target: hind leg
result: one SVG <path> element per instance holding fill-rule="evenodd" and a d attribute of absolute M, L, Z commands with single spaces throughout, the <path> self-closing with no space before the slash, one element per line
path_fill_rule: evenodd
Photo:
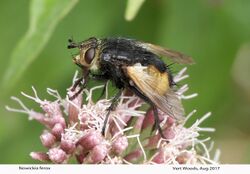
<path fill-rule="evenodd" d="M 159 132 L 159 134 L 160 134 L 162 138 L 166 139 L 164 135 L 161 127 L 160 126 L 160 121 L 157 108 L 155 104 L 146 96 L 141 93 L 140 90 L 139 90 L 136 88 L 132 86 L 131 85 L 130 90 L 131 90 L 139 97 L 142 99 L 152 107 L 154 115 L 154 119 L 155 123 L 154 124 L 154 128 L 156 127 Z"/>

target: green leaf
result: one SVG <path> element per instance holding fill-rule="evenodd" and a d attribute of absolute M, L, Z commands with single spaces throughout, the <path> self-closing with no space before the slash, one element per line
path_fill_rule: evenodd
<path fill-rule="evenodd" d="M 125 13 L 125 19 L 128 21 L 130 21 L 134 19 L 142 5 L 145 1 L 146 0 L 128 0 L 127 3 L 127 5 Z"/>
<path fill-rule="evenodd" d="M 35 59 L 39 54 L 47 43 L 59 21 L 71 10 L 78 1 L 79 0 L 31 0 L 30 9 L 30 23 L 27 32 L 14 49 L 10 58 L 10 63 L 4 75 L 2 83 L 4 89 L 8 90 L 12 88 L 21 76 L 25 70 Z"/>

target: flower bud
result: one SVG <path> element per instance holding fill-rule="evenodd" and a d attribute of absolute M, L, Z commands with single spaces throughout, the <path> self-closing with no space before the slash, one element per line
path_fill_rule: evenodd
<path fill-rule="evenodd" d="M 51 131 L 54 136 L 55 136 L 57 140 L 60 140 L 61 139 L 61 135 L 64 131 L 64 130 L 63 126 L 59 123 L 58 123 L 56 124 L 55 124 Z"/>
<path fill-rule="evenodd" d="M 144 129 L 150 127 L 150 126 L 153 127 L 155 121 L 154 120 L 154 114 L 152 109 L 148 110 L 145 116 L 145 118 L 142 125 L 142 129 Z"/>
<path fill-rule="evenodd" d="M 91 160 L 91 163 L 95 163 L 95 164 L 100 162 L 105 158 L 108 153 L 108 151 L 107 146 L 103 144 L 100 144 L 96 146 L 93 148 L 94 149 L 90 151 L 90 156 L 89 156 Z"/>
<path fill-rule="evenodd" d="M 60 148 L 66 152 L 68 154 L 69 154 L 73 153 L 76 147 L 74 143 L 73 142 L 69 140 L 63 140 L 65 139 L 61 140 Z"/>
<path fill-rule="evenodd" d="M 55 143 L 56 139 L 56 137 L 51 133 L 47 131 L 44 131 L 42 135 L 41 134 L 40 139 L 43 145 L 44 146 L 48 148 L 49 148 Z"/>
<path fill-rule="evenodd" d="M 60 164 L 66 161 L 67 157 L 66 153 L 61 149 L 59 148 L 54 148 L 50 149 L 48 153 L 49 157 L 50 160 L 54 163 Z"/>
<path fill-rule="evenodd" d="M 103 137 L 102 136 L 99 132 L 93 130 L 91 131 L 84 136 L 79 140 L 79 143 L 85 150 L 89 150 L 93 148 L 97 145 L 98 145 L 103 141 Z"/>
<path fill-rule="evenodd" d="M 128 146 L 128 140 L 126 136 L 120 136 L 122 137 L 118 137 L 113 143 L 112 146 L 112 150 L 117 154 L 121 154 Z"/>
<path fill-rule="evenodd" d="M 50 160 L 48 154 L 47 154 L 43 152 L 31 152 L 30 155 L 32 159 L 38 160 L 43 162 L 48 161 Z"/>

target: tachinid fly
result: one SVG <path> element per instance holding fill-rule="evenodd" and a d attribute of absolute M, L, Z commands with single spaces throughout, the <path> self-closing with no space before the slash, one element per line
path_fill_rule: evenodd
<path fill-rule="evenodd" d="M 182 53 L 148 43 L 126 38 L 109 38 L 99 39 L 92 37 L 84 41 L 77 43 L 70 39 L 69 41 L 68 48 L 79 48 L 80 53 L 73 58 L 74 63 L 78 65 L 82 69 L 83 75 L 75 84 L 74 87 L 80 84 L 83 79 L 84 79 L 81 90 L 85 87 L 90 77 L 94 79 L 108 81 L 112 81 L 119 91 L 114 97 L 109 108 L 104 122 L 103 135 L 105 132 L 105 128 L 108 118 L 110 112 L 115 109 L 115 104 L 119 99 L 124 89 L 127 89 L 131 91 L 151 106 L 154 112 L 155 125 L 163 138 L 164 136 L 160 127 L 157 108 L 159 109 L 168 115 L 178 120 L 182 120 L 184 117 L 184 110 L 180 100 L 175 93 L 173 89 L 174 83 L 169 68 L 159 57 L 167 57 L 175 63 L 184 64 L 192 64 L 193 62 L 191 57 L 183 55 Z M 82 91 L 78 91 L 74 97 Z"/>

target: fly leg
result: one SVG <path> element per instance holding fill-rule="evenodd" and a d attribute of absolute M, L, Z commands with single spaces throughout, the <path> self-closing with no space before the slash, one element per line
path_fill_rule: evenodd
<path fill-rule="evenodd" d="M 159 133 L 163 139 L 166 139 L 163 133 L 162 129 L 160 125 L 160 121 L 157 108 L 153 102 L 146 96 L 141 93 L 140 90 L 133 86 L 130 86 L 130 89 L 139 97 L 149 104 L 152 108 L 154 115 L 154 120 L 155 122 L 153 128 L 154 126 L 153 131 L 155 127 L 156 128 L 158 128 L 156 129 L 160 132 Z"/>
<path fill-rule="evenodd" d="M 117 103 L 119 99 L 122 94 L 123 89 L 120 89 L 117 94 L 113 97 L 111 104 L 107 109 L 108 112 L 107 113 L 105 117 L 105 118 L 102 130 L 102 135 L 105 135 L 105 132 L 106 128 L 110 113 L 111 113 L 111 111 L 115 110 Z"/>
<path fill-rule="evenodd" d="M 82 77 L 78 79 L 74 82 L 74 83 L 72 88 L 71 91 L 75 91 L 76 88 L 79 84 L 80 86 L 81 81 L 82 83 L 83 77 Z"/>
<path fill-rule="evenodd" d="M 88 71 L 84 71 L 83 74 L 83 76 L 75 81 L 73 87 L 72 86 L 71 91 L 75 91 L 75 90 L 79 85 L 80 89 L 72 96 L 68 98 L 71 100 L 72 100 L 76 98 L 83 90 L 86 86 L 89 78 L 88 77 L 89 72 Z"/>
<path fill-rule="evenodd" d="M 86 86 L 86 83 L 81 83 L 81 82 L 76 86 L 80 86 L 80 88 L 73 96 L 69 97 L 70 100 L 74 100 L 83 90 Z M 73 89 L 72 91 L 74 91 Z"/>
<path fill-rule="evenodd" d="M 160 122 L 159 118 L 158 111 L 155 105 L 151 105 L 153 110 L 155 123 L 154 122 L 154 127 L 156 127 L 159 132 L 159 134 L 160 134 L 162 138 L 166 139 L 162 131 L 162 128 L 160 126 Z"/>

